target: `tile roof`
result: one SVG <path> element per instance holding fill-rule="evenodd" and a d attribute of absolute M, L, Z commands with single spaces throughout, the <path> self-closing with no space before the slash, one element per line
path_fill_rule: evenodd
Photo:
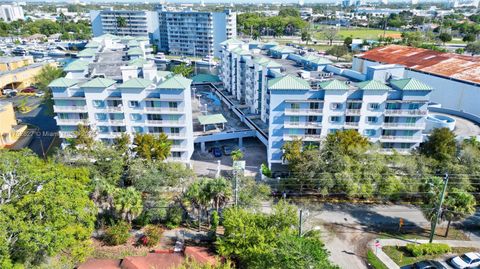
<path fill-rule="evenodd" d="M 78 81 L 76 80 L 65 78 L 59 78 L 54 80 L 47 86 L 50 87 L 62 87 L 66 88 L 74 85 L 78 83 Z"/>
<path fill-rule="evenodd" d="M 157 88 L 162 89 L 185 89 L 189 87 L 190 87 L 191 81 L 191 80 L 186 78 L 181 75 L 177 75 L 170 77 L 159 85 Z"/>
<path fill-rule="evenodd" d="M 139 42 L 137 40 L 133 39 L 129 41 L 128 44 L 129 47 L 137 47 L 139 46 Z"/>
<path fill-rule="evenodd" d="M 134 48 L 129 49 L 127 53 L 129 55 L 143 55 L 143 51 L 142 49 L 138 47 L 134 47 Z"/>
<path fill-rule="evenodd" d="M 277 46 L 270 48 L 270 50 L 282 53 L 293 53 L 296 51 L 288 47 L 279 45 L 280 46 Z"/>
<path fill-rule="evenodd" d="M 401 90 L 433 90 L 433 88 L 426 84 L 414 78 L 404 78 L 406 79 L 391 80 L 390 83 L 394 88 L 397 88 Z"/>
<path fill-rule="evenodd" d="M 282 77 L 272 79 L 268 81 L 268 88 L 271 90 L 309 90 L 311 89 L 310 84 L 305 80 L 291 75 L 287 75 Z"/>
<path fill-rule="evenodd" d="M 357 84 L 358 88 L 362 90 L 380 90 L 387 91 L 391 89 L 390 87 L 383 83 L 379 81 L 375 80 L 368 80 L 370 81 L 365 81 L 358 83 Z"/>
<path fill-rule="evenodd" d="M 116 83 L 116 81 L 110 79 L 104 78 L 95 78 L 81 85 L 82 88 L 106 88 Z"/>
<path fill-rule="evenodd" d="M 239 44 L 243 44 L 244 42 L 240 40 L 233 38 L 229 39 L 228 39 L 220 43 L 220 45 Z"/>
<path fill-rule="evenodd" d="M 98 48 L 100 45 L 100 43 L 92 40 L 93 41 L 88 42 L 85 46 L 85 48 Z"/>
<path fill-rule="evenodd" d="M 343 82 L 336 79 L 334 79 L 332 80 L 319 83 L 319 87 L 324 90 L 349 90 L 349 86 Z"/>
<path fill-rule="evenodd" d="M 128 63 L 128 65 L 133 66 L 141 67 L 145 64 L 149 62 L 146 59 L 142 58 L 135 58 L 137 59 L 130 60 Z"/>
<path fill-rule="evenodd" d="M 464 81 L 480 84 L 480 57 L 469 56 L 450 53 L 444 53 L 431 50 L 404 46 L 396 45 L 390 45 L 383 47 L 379 47 L 358 55 L 356 57 L 373 61 L 390 64 L 401 64 L 413 70 L 417 70 L 423 72 Z"/>
<path fill-rule="evenodd" d="M 233 48 L 232 52 L 240 55 L 248 55 L 252 53 L 248 50 L 238 47 L 234 49 Z"/>
<path fill-rule="evenodd" d="M 63 69 L 65 72 L 78 71 L 83 71 L 88 68 L 89 63 L 86 61 L 79 59 L 70 63 Z"/>
<path fill-rule="evenodd" d="M 320 65 L 321 64 L 330 64 L 333 62 L 328 59 L 322 57 L 318 57 L 313 55 L 309 55 L 309 56 L 302 58 L 305 60 L 312 63 Z"/>
<path fill-rule="evenodd" d="M 222 123 L 226 123 L 227 121 L 223 115 L 221 114 L 214 114 L 212 115 L 202 115 L 198 116 L 198 119 L 201 125 L 218 124 Z"/>
<path fill-rule="evenodd" d="M 89 57 L 96 56 L 94 55 L 98 52 L 95 50 L 90 48 L 86 48 L 88 49 L 85 49 L 81 51 L 76 55 L 79 57 Z"/>
<path fill-rule="evenodd" d="M 164 78 L 165 77 L 171 76 L 173 73 L 169 71 L 165 71 L 159 70 L 158 72 L 157 70 L 157 75 L 160 77 Z"/>
<path fill-rule="evenodd" d="M 141 78 L 135 78 L 128 80 L 121 84 L 116 87 L 118 88 L 122 88 L 126 89 L 127 88 L 131 88 L 144 89 L 153 84 L 153 82 L 149 80 Z"/>

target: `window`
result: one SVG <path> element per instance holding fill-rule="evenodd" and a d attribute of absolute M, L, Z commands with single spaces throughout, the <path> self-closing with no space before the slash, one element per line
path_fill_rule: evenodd
<path fill-rule="evenodd" d="M 340 122 L 341 118 L 338 116 L 331 116 L 330 118 L 330 122 L 335 123 L 336 123 Z"/>
<path fill-rule="evenodd" d="M 361 109 L 362 103 L 352 102 L 351 102 L 347 104 L 347 109 Z"/>
<path fill-rule="evenodd" d="M 181 157 L 181 152 L 173 152 L 171 153 L 172 157 L 177 158 L 181 158 L 182 156 Z"/>
<path fill-rule="evenodd" d="M 386 109 L 389 110 L 393 110 L 400 109 L 400 104 L 398 103 L 387 103 L 386 105 Z"/>
<path fill-rule="evenodd" d="M 129 106 L 132 108 L 138 108 L 139 106 L 139 102 L 137 101 L 129 101 Z"/>
<path fill-rule="evenodd" d="M 300 109 L 300 104 L 298 103 L 291 103 L 290 108 L 293 109 Z"/>
<path fill-rule="evenodd" d="M 101 100 L 93 100 L 93 106 L 97 108 L 101 108 L 105 107 L 105 102 Z"/>
<path fill-rule="evenodd" d="M 95 116 L 96 120 L 101 121 L 106 121 L 107 119 L 107 115 L 104 113 L 96 113 Z"/>
<path fill-rule="evenodd" d="M 319 122 L 319 117 L 317 116 L 308 116 L 308 122 Z"/>
<path fill-rule="evenodd" d="M 329 129 L 329 133 L 332 134 L 334 134 L 340 130 L 338 129 Z"/>
<path fill-rule="evenodd" d="M 299 116 L 290 116 L 290 122 L 298 123 L 299 121 Z"/>
<path fill-rule="evenodd" d="M 135 126 L 133 127 L 132 128 L 134 133 L 142 133 L 143 132 L 143 128 L 139 126 Z"/>
<path fill-rule="evenodd" d="M 180 133 L 180 129 L 178 128 L 170 128 L 170 133 L 173 134 L 179 134 Z"/>
<path fill-rule="evenodd" d="M 380 108 L 380 104 L 378 103 L 370 103 L 369 105 L 369 109 L 372 110 L 379 110 Z"/>
<path fill-rule="evenodd" d="M 420 104 L 416 103 L 413 103 L 409 104 L 409 109 L 413 110 L 418 109 L 420 108 Z"/>
<path fill-rule="evenodd" d="M 142 115 L 140 114 L 132 114 L 130 115 L 131 119 L 131 120 L 135 121 L 139 121 L 142 120 Z"/>
<path fill-rule="evenodd" d="M 169 108 L 178 108 L 178 103 L 176 102 L 168 102 L 169 106 Z"/>
<path fill-rule="evenodd" d="M 369 116 L 368 118 L 367 116 L 367 123 L 376 123 L 378 122 L 378 118 L 373 116 Z"/>
<path fill-rule="evenodd" d="M 319 108 L 319 103 L 317 102 L 311 102 L 310 105 L 310 109 L 313 109 L 318 110 Z"/>
<path fill-rule="evenodd" d="M 106 126 L 98 126 L 98 129 L 99 133 L 107 133 L 109 132 L 109 128 Z"/>
<path fill-rule="evenodd" d="M 340 110 L 342 108 L 341 103 L 331 103 L 330 106 L 331 109 L 334 110 Z"/>
<path fill-rule="evenodd" d="M 372 129 L 368 129 L 364 130 L 365 137 L 366 136 L 372 137 L 370 136 L 375 136 L 376 132 L 376 130 Z"/>

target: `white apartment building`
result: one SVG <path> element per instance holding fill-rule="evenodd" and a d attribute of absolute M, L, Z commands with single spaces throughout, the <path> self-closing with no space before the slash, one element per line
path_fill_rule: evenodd
<path fill-rule="evenodd" d="M 370 68 L 367 74 L 341 69 L 334 66 L 327 60 L 317 55 L 300 55 L 294 50 L 279 46 L 275 47 L 247 44 L 237 40 L 228 40 L 222 44 L 222 60 L 220 76 L 224 84 L 225 91 L 242 105 L 246 106 L 246 113 L 259 116 L 262 123 L 268 130 L 267 158 L 269 166 L 283 165 L 282 148 L 285 142 L 300 138 L 305 144 L 318 143 L 330 133 L 345 129 L 354 129 L 374 143 L 378 143 L 382 151 L 408 151 L 418 146 L 423 140 L 422 131 L 426 128 L 425 123 L 429 98 L 432 88 L 419 80 L 404 77 L 405 67 L 395 65 L 381 65 Z"/>
<path fill-rule="evenodd" d="M 179 75 L 175 75 L 165 71 L 157 71 L 156 65 L 142 56 L 128 54 L 132 50 L 142 50 L 141 46 L 129 47 L 130 39 L 126 44 L 120 39 L 112 40 L 110 34 L 92 41 L 85 56 L 94 54 L 93 58 L 83 57 L 65 67 L 66 76 L 55 80 L 49 85 L 53 94 L 55 118 L 60 130 L 59 134 L 66 144 L 68 138 L 74 137 L 74 132 L 79 124 L 88 125 L 95 131 L 95 138 L 110 144 L 113 139 L 123 133 L 129 134 L 132 139 L 135 134 L 140 133 L 160 134 L 165 133 L 172 142 L 171 155 L 169 159 L 188 163 L 193 152 L 193 130 L 191 100 L 190 80 Z M 101 72 L 95 69 L 103 69 Z"/>
<path fill-rule="evenodd" d="M 21 6 L 17 5 L 0 5 L 0 19 L 6 22 L 10 22 L 18 20 L 23 20 L 25 19 L 23 9 Z"/>
<path fill-rule="evenodd" d="M 154 34 L 158 28 L 158 21 L 156 12 L 152 11 L 121 10 L 106 9 L 108 10 L 90 10 L 90 20 L 91 18 L 93 36 L 96 37 L 105 34 L 111 34 L 119 36 L 148 37 L 152 42 L 155 38 L 159 39 Z"/>

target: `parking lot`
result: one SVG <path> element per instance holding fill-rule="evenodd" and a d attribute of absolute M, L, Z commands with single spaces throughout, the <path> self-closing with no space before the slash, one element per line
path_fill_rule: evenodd
<path fill-rule="evenodd" d="M 221 157 L 215 157 L 210 150 L 214 147 L 222 149 L 223 146 L 227 146 L 234 150 L 239 148 L 238 145 L 238 140 L 229 140 L 205 143 L 207 152 L 202 153 L 200 149 L 200 145 L 195 145 L 195 150 L 192 156 L 192 166 L 197 175 L 212 176 L 216 175 L 219 160 L 221 164 L 220 168 L 223 174 L 232 170 L 232 161 L 231 156 L 225 155 L 223 151 Z M 266 148 L 257 138 L 243 138 L 243 147 L 240 148 L 244 155 L 243 161 L 244 159 L 246 162 L 246 168 L 245 175 L 254 177 L 258 175 L 261 164 L 266 162 Z"/>

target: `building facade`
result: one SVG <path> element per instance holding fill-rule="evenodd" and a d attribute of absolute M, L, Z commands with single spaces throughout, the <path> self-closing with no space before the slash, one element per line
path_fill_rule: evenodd
<path fill-rule="evenodd" d="M 95 10 L 90 10 L 90 17 L 92 25 L 92 32 L 94 37 L 100 36 L 104 34 L 110 34 L 118 36 L 147 37 L 151 40 L 158 39 L 158 37 L 154 35 L 158 28 L 158 21 L 156 12 L 150 11 L 124 10 L 118 10 L 108 9 L 103 11 Z"/>
<path fill-rule="evenodd" d="M 188 163 L 193 152 L 193 130 L 191 100 L 190 80 L 178 75 L 174 75 L 169 72 L 159 71 L 154 63 L 146 60 L 143 56 L 129 55 L 130 48 L 119 41 L 99 41 L 100 45 L 96 48 L 86 48 L 93 51 L 94 60 L 79 59 L 65 67 L 66 77 L 55 80 L 49 85 L 52 91 L 57 124 L 60 130 L 59 135 L 63 140 L 74 137 L 79 124 L 88 125 L 95 132 L 95 139 L 110 143 L 122 133 L 128 133 L 132 139 L 135 134 L 140 133 L 160 134 L 165 133 L 172 142 L 171 155 L 168 159 Z M 106 74 L 92 76 L 92 69 L 101 66 L 103 58 L 108 59 L 107 65 L 118 71 Z M 115 54 L 118 63 L 113 62 Z M 104 44 L 110 44 L 107 48 Z"/>
<path fill-rule="evenodd" d="M 5 22 L 10 22 L 18 20 L 23 20 L 25 19 L 23 9 L 21 6 L 15 5 L 0 5 L 0 19 L 1 19 Z"/>
<path fill-rule="evenodd" d="M 318 144 L 329 134 L 339 130 L 354 129 L 380 147 L 380 151 L 390 152 L 394 150 L 405 153 L 418 146 L 423 140 L 422 134 L 426 126 L 427 109 L 432 87 L 414 78 L 405 77 L 405 67 L 396 65 L 381 65 L 369 68 L 366 74 L 336 67 L 328 60 L 318 55 L 301 55 L 292 48 L 244 43 L 238 40 L 229 40 L 222 43 L 222 49 L 220 77 L 224 84 L 225 89 L 235 101 L 245 108 L 245 113 L 260 118 L 259 125 L 264 126 L 268 131 L 267 157 L 269 166 L 284 165 L 282 148 L 285 142 L 300 139 L 306 144 Z"/>
<path fill-rule="evenodd" d="M 27 125 L 19 125 L 16 118 L 12 103 L 8 102 L 0 102 L 0 148 L 6 147 L 15 143 L 27 129 Z"/>

